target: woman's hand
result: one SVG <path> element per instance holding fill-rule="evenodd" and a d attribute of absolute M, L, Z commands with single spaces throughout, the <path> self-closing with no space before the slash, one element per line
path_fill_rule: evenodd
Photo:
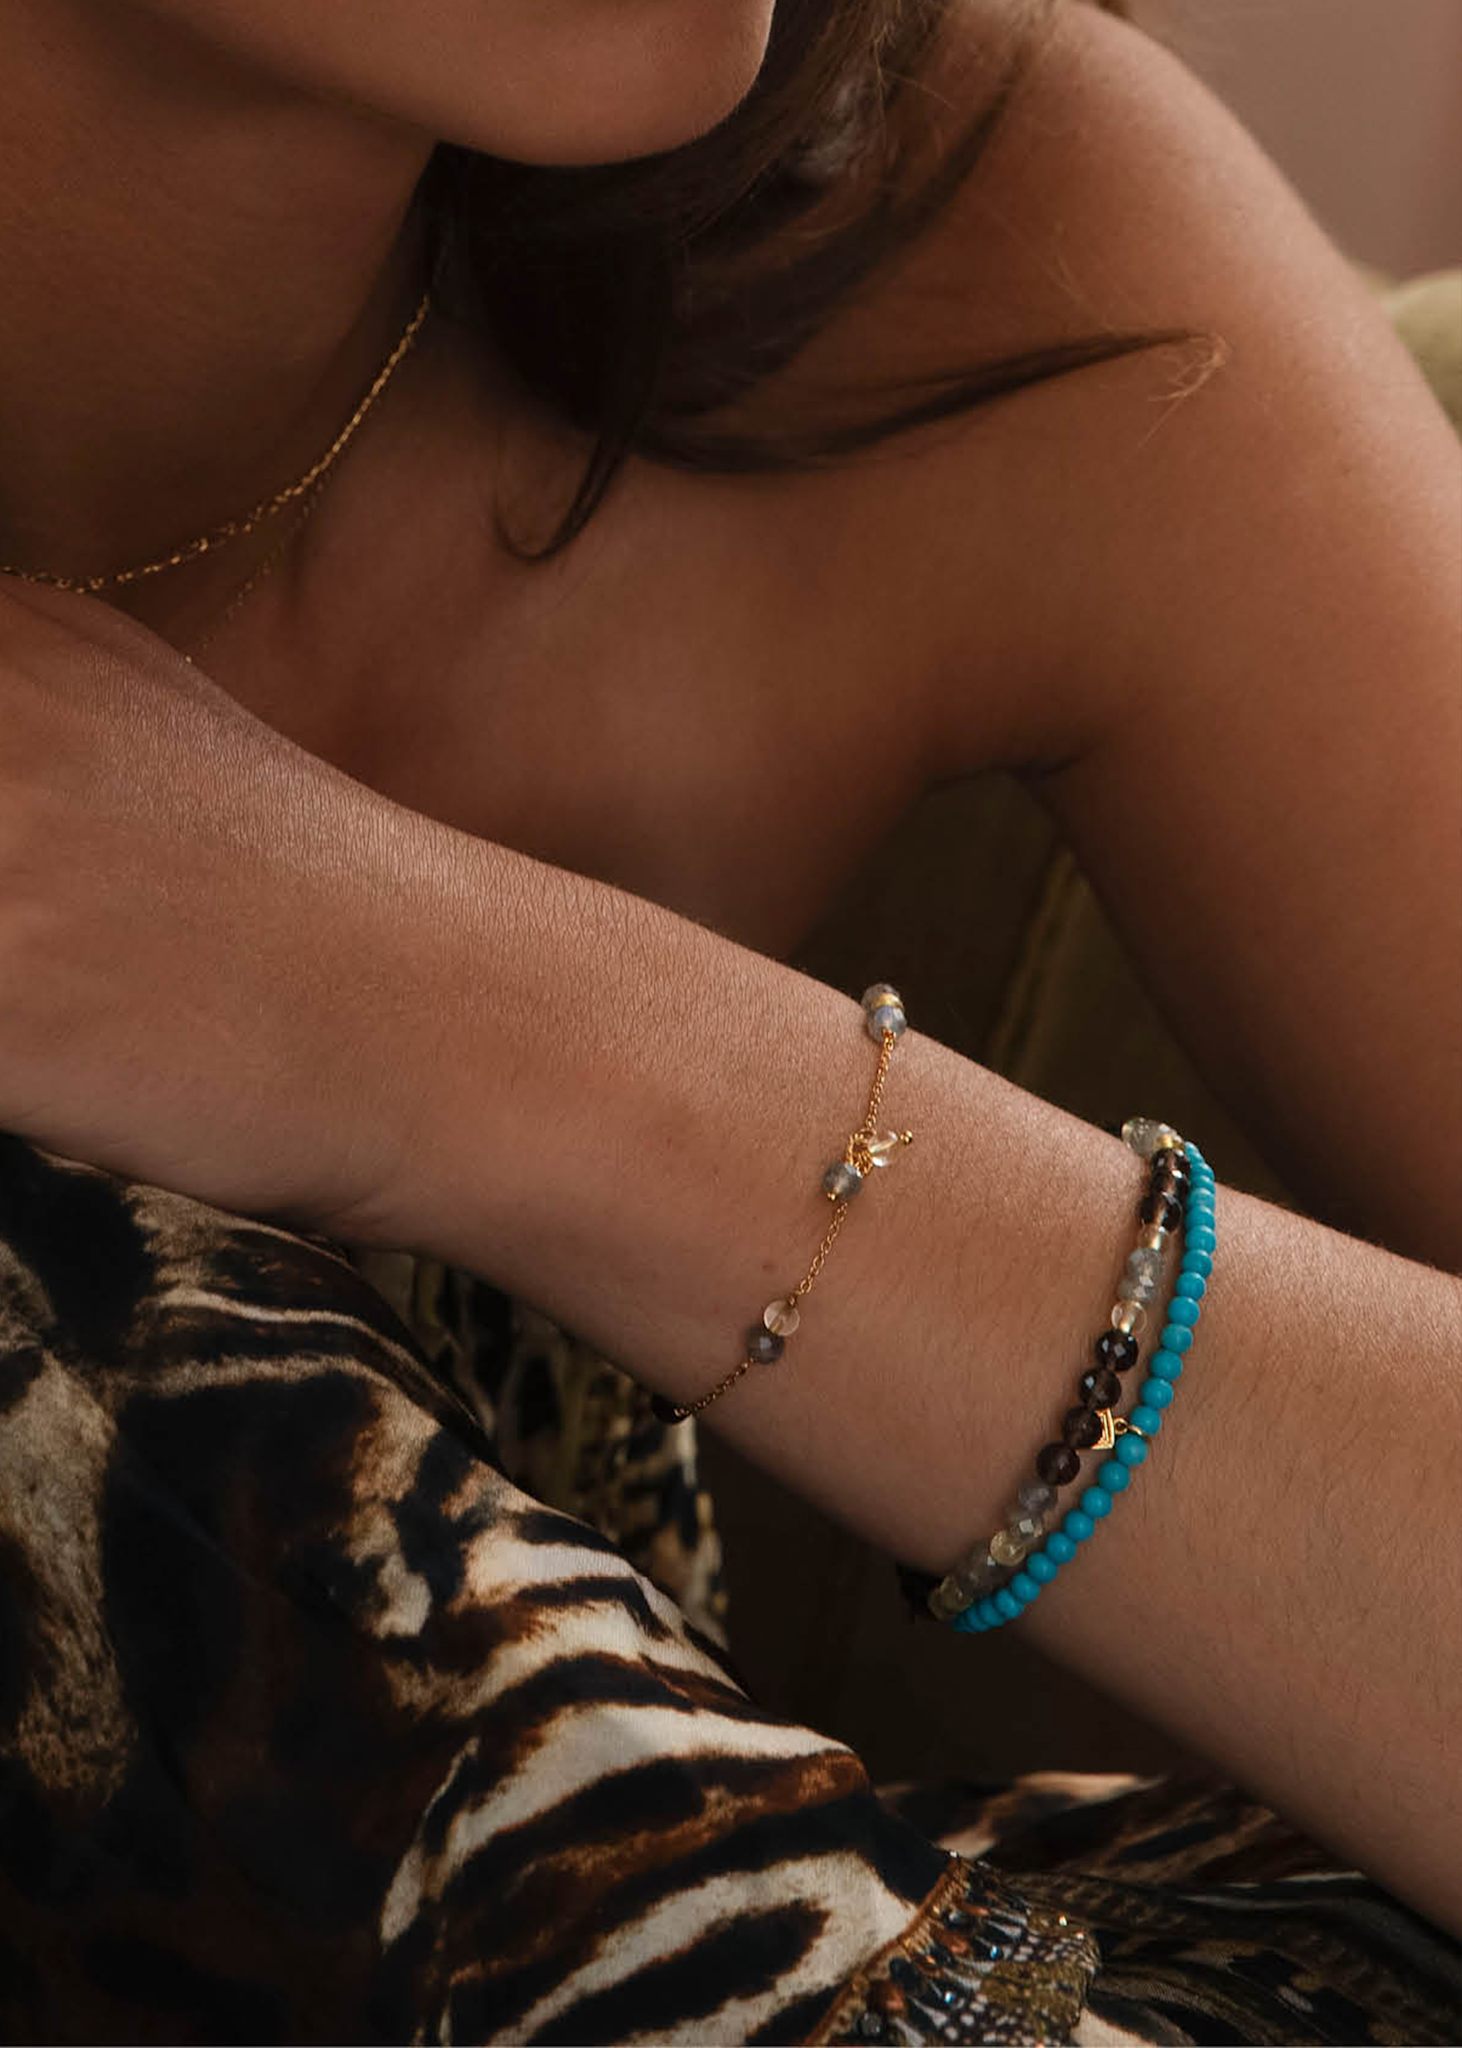
<path fill-rule="evenodd" d="M 433 922 L 425 904 L 444 872 L 441 842 L 458 836 L 387 801 L 269 729 L 144 628 L 95 602 L 0 580 L 0 1125 L 50 1150 L 245 1212 L 270 1213 L 326 1231 L 376 1195 L 391 1171 L 394 1137 L 416 1063 L 393 1056 L 391 1018 L 407 1033 L 412 937 Z"/>

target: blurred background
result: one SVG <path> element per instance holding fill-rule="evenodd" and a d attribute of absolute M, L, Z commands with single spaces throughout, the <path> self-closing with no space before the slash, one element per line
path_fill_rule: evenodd
<path fill-rule="evenodd" d="M 1230 105 L 1288 176 L 1334 239 L 1351 257 L 1398 277 L 1456 264 L 1462 252 L 1462 0 L 1136 0 L 1135 17 L 1177 52 Z"/>

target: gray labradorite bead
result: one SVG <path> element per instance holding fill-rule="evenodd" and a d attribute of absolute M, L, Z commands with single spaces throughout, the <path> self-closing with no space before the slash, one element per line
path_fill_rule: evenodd
<path fill-rule="evenodd" d="M 863 993 L 860 999 L 861 1006 L 867 1010 L 885 1003 L 901 1007 L 901 998 L 898 991 L 887 983 L 881 982 L 870 985 Z"/>
<path fill-rule="evenodd" d="M 1042 1514 L 1055 1502 L 1055 1490 L 1041 1481 L 1030 1481 L 1020 1487 L 1017 1495 L 1018 1511 L 1027 1514 Z"/>
<path fill-rule="evenodd" d="M 1145 1280 L 1154 1285 L 1161 1277 L 1163 1266 L 1162 1254 L 1156 1250 L 1140 1248 L 1130 1253 L 1126 1262 L 1126 1272 L 1129 1278 Z"/>
<path fill-rule="evenodd" d="M 862 1185 L 862 1177 L 857 1170 L 845 1161 L 837 1161 L 828 1167 L 822 1179 L 822 1187 L 827 1194 L 838 1201 L 846 1201 L 856 1194 Z"/>
<path fill-rule="evenodd" d="M 902 1008 L 894 1004 L 882 1004 L 869 1012 L 867 1029 L 871 1038 L 880 1042 L 885 1031 L 891 1031 L 896 1038 L 906 1031 L 906 1017 Z"/>
<path fill-rule="evenodd" d="M 747 1331 L 747 1354 L 758 1363 L 773 1363 L 780 1359 L 785 1349 L 785 1339 L 760 1325 L 754 1325 Z"/>

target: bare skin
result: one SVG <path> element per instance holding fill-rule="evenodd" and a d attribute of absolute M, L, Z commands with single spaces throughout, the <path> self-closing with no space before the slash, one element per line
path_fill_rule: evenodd
<path fill-rule="evenodd" d="M 935 779 L 999 763 L 1024 769 L 1067 827 L 1205 1067 L 1279 1142 L 1313 1208 L 1392 1252 L 1223 1193 L 1224 1265 L 1169 1470 L 1102 1539 L 1123 1617 L 1063 1581 L 1025 1624 L 1045 1643 L 1196 1743 L 1437 1917 L 1462 1926 L 1452 1844 L 1462 1817 L 1449 1735 L 1459 1691 L 1455 1447 L 1462 1219 L 1455 928 L 1458 848 L 1454 442 L 1384 324 L 1271 172 L 1189 82 L 1127 32 L 1074 9 L 1020 121 L 930 246 L 828 336 L 769 403 L 812 403 L 853 364 L 971 358 L 1112 322 L 1217 329 L 1232 365 L 1178 404 L 1179 361 L 1148 359 L 1085 374 L 836 474 L 743 485 L 635 469 L 579 549 L 534 571 L 495 551 L 482 509 L 496 483 L 530 510 L 552 491 L 573 450 L 444 333 L 421 351 L 291 559 L 209 652 L 220 683 L 277 731 L 456 833 L 423 842 L 472 903 L 446 952 L 400 950 L 427 988 L 403 1045 L 423 1042 L 422 1143 L 359 1234 L 434 1249 L 519 1288 L 678 1396 L 699 1392 L 752 1286 L 776 1284 L 820 1143 L 808 1103 L 856 1101 L 867 1067 L 843 1000 L 775 966 L 901 809 Z M 194 134 L 186 198 L 201 232 L 149 235 L 110 170 L 144 147 L 157 104 L 123 93 L 64 255 L 44 236 L 43 133 L 0 169 L 0 237 L 20 286 L 0 330 L 0 389 L 38 394 L 0 416 L 0 535 L 31 561 L 120 561 L 223 515 L 311 455 L 410 303 L 391 232 L 420 157 L 410 128 L 284 100 L 237 122 L 253 176 Z M 903 1099 L 939 1170 L 904 1183 L 786 1374 L 742 1389 L 723 1420 L 743 1446 L 895 1550 L 935 1567 L 996 1512 L 1049 1401 L 1049 1359 L 1075 1353 L 1109 1273 L 1132 1164 L 1106 1140 L 916 1037 L 901 1055 Z M 138 616 L 183 643 L 233 585 L 217 565 L 149 594 Z M 770 1158 L 743 1118 L 747 1070 L 764 1075 L 768 1124 L 804 1133 L 808 1156 Z M 1421 1492 L 1438 1545 L 1414 1579 L 1394 1553 Z M 120 239 L 128 254 L 97 346 L 95 292 Z M 26 4 L 5 0 L 0 31 L 34 45 Z M 660 1062 L 646 1065 L 635 998 L 651 1003 Z M 80 92 L 75 50 L 47 81 L 54 98 Z M 515 1165 L 510 1183 L 483 1166 L 485 1136 Z M 594 1073 L 594 1118 L 563 1115 Z M 41 121 L 34 90 L 0 134 Z M 250 431 L 197 439 L 220 416 Z"/>

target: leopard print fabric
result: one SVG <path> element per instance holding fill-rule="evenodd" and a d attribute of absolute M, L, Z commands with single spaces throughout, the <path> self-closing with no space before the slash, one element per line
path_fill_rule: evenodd
<path fill-rule="evenodd" d="M 0 2039 L 57 2042 L 799 2042 L 1456 2041 L 1462 2034 L 1458 1946 L 1255 1810 L 1230 1810 L 1238 1795 L 1132 1784 L 913 1789 L 882 1802 L 846 1747 L 755 1707 L 722 1652 L 600 1529 L 531 1497 L 503 1473 L 490 1398 L 436 1362 L 338 1245 L 107 1176 L 0 1135 Z M 488 1290 L 473 1311 L 547 1358 L 567 1357 Z M 696 1494 L 648 1449 L 640 1486 L 652 1503 Z M 695 1555 L 699 1510 L 666 1558 L 672 1573 Z M 625 1536 L 653 1548 L 654 1507 Z"/>

